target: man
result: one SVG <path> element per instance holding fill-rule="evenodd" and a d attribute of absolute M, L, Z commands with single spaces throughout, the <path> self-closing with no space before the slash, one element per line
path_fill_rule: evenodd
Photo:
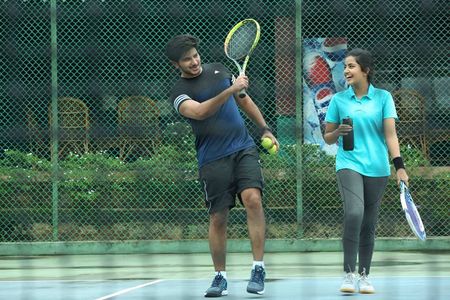
<path fill-rule="evenodd" d="M 234 80 L 232 74 L 220 63 L 202 64 L 198 50 L 198 39 L 190 35 L 179 35 L 172 38 L 166 46 L 166 54 L 174 66 L 181 72 L 181 76 L 170 92 L 170 100 L 177 112 L 189 121 L 196 139 L 195 143 L 199 168 L 199 176 L 205 195 L 205 202 L 210 216 L 209 235 L 209 244 L 216 275 L 211 285 L 205 292 L 205 297 L 219 297 L 227 294 L 226 257 L 226 245 L 227 223 L 230 209 L 235 206 L 236 195 L 246 209 L 249 234 L 254 262 L 246 292 L 263 295 L 265 274 L 264 263 L 265 222 L 262 201 L 263 179 L 259 162 L 259 154 L 255 144 L 248 132 L 243 119 L 239 112 L 238 105 L 261 130 L 262 137 L 269 137 L 278 148 L 278 142 L 267 125 L 259 109 L 248 95 L 243 98 L 236 96 L 240 90 L 248 88 L 249 84 L 248 79 L 245 75 L 241 75 Z"/>

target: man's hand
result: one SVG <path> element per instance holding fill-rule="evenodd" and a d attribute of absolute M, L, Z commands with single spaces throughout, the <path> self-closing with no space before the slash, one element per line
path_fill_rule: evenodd
<path fill-rule="evenodd" d="M 249 85 L 248 77 L 245 75 L 239 75 L 234 81 L 231 87 L 233 89 L 233 93 L 236 93 L 242 90 L 243 89 L 247 89 Z"/>
<path fill-rule="evenodd" d="M 261 137 L 261 139 L 266 138 L 266 137 L 270 139 L 271 139 L 272 143 L 272 144 L 277 146 L 277 149 L 281 148 L 280 147 L 279 143 L 276 138 L 272 133 L 273 132 L 267 131 L 265 131 Z"/>

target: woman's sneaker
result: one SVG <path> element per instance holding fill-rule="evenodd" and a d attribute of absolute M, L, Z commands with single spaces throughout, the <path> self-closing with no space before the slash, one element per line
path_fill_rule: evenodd
<path fill-rule="evenodd" d="M 370 282 L 367 275 L 365 273 L 365 269 L 362 274 L 360 276 L 358 281 L 359 291 L 360 293 L 365 294 L 371 294 L 375 293 L 374 287 L 373 286 Z"/>
<path fill-rule="evenodd" d="M 354 274 L 350 272 L 344 275 L 344 279 L 342 284 L 340 288 L 340 291 L 343 293 L 355 293 L 356 291 L 356 286 L 357 282 L 355 274 Z"/>
<path fill-rule="evenodd" d="M 228 295 L 227 288 L 227 281 L 219 272 L 214 278 L 211 285 L 205 292 L 204 296 L 207 297 L 219 297 L 223 296 Z"/>

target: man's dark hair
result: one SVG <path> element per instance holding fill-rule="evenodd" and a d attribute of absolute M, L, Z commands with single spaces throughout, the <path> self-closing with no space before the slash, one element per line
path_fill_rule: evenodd
<path fill-rule="evenodd" d="M 172 61 L 178 62 L 186 52 L 193 48 L 197 49 L 198 44 L 199 42 L 197 38 L 193 36 L 188 34 L 180 35 L 175 36 L 167 43 L 165 51 L 166 56 Z"/>

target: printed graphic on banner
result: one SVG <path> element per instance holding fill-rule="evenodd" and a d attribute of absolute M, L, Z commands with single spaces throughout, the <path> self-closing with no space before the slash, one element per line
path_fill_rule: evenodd
<path fill-rule="evenodd" d="M 346 82 L 343 74 L 344 66 L 344 60 L 347 49 L 347 40 L 344 38 L 306 38 L 303 42 L 303 88 L 304 110 L 304 143 L 319 144 L 322 150 L 330 154 L 336 154 L 337 150 L 337 145 L 327 145 L 324 141 L 322 136 L 325 126 L 325 116 L 332 96 L 337 92 L 346 88 Z"/>

